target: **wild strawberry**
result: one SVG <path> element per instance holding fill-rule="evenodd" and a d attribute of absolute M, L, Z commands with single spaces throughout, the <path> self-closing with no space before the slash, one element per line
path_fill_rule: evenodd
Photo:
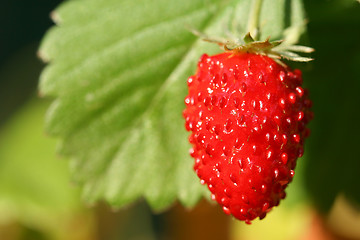
<path fill-rule="evenodd" d="M 189 93 L 185 100 L 186 108 L 183 113 L 186 123 L 186 129 L 191 132 L 189 139 L 192 146 L 190 153 L 195 160 L 194 169 L 203 184 L 207 185 L 212 194 L 212 199 L 217 201 L 222 207 L 224 212 L 248 223 L 257 217 L 261 219 L 286 196 L 285 189 L 292 180 L 297 158 L 303 155 L 304 140 L 309 134 L 309 130 L 306 126 L 312 117 L 310 110 L 311 102 L 308 97 L 308 91 L 302 88 L 302 78 L 300 70 L 292 70 L 288 67 L 275 61 L 264 54 L 249 53 L 234 50 L 211 56 L 203 55 L 200 59 L 196 74 L 188 78 Z"/>

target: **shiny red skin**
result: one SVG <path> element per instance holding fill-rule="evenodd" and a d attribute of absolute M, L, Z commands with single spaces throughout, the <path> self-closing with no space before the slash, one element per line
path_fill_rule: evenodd
<path fill-rule="evenodd" d="M 186 108 L 183 113 L 186 122 L 185 127 L 191 133 L 189 140 L 192 145 L 190 153 L 195 160 L 194 169 L 203 184 L 207 185 L 212 194 L 212 199 L 217 201 L 223 208 L 224 212 L 248 223 L 257 217 L 262 218 L 285 197 L 285 189 L 292 180 L 297 158 L 303 155 L 304 140 L 309 134 L 309 130 L 306 126 L 312 117 L 310 109 L 311 105 L 307 91 L 302 88 L 302 78 L 300 70 L 294 70 L 280 65 L 267 56 L 245 53 L 224 52 L 210 57 L 205 54 L 199 60 L 197 72 L 188 79 L 189 94 L 185 99 Z"/>

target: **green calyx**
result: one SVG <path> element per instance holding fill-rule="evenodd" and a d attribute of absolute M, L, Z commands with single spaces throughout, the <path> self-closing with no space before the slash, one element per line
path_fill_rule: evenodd
<path fill-rule="evenodd" d="M 280 61 L 284 59 L 297 62 L 308 62 L 313 60 L 313 58 L 301 56 L 297 53 L 310 53 L 314 51 L 314 49 L 309 47 L 299 45 L 295 45 L 298 33 L 294 29 L 290 28 L 284 30 L 284 40 L 280 40 L 270 41 L 270 37 L 262 41 L 258 40 L 261 30 L 261 26 L 259 25 L 259 21 L 263 0 L 252 0 L 247 27 L 247 33 L 242 39 L 233 37 L 233 34 L 230 39 L 211 37 L 196 30 L 190 29 L 194 34 L 206 41 L 215 43 L 223 47 L 225 51 L 231 51 L 235 53 L 249 53 L 265 55 L 273 59 L 280 64 L 285 64 Z"/>
<path fill-rule="evenodd" d="M 252 53 L 256 54 L 265 55 L 271 58 L 280 63 L 280 59 L 284 59 L 297 62 L 308 62 L 313 60 L 313 58 L 301 56 L 297 53 L 310 53 L 314 51 L 314 49 L 310 47 L 298 45 L 293 45 L 285 44 L 283 40 L 278 40 L 270 41 L 270 37 L 263 41 L 256 41 L 251 35 L 249 31 L 243 39 L 228 39 L 212 37 L 209 36 L 196 30 L 191 30 L 193 33 L 201 38 L 205 41 L 215 43 L 223 47 L 225 51 L 231 51 L 237 53 Z"/>

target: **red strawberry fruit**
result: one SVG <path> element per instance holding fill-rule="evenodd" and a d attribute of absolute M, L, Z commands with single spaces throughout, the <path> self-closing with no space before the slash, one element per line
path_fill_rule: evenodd
<path fill-rule="evenodd" d="M 186 129 L 191 132 L 189 140 L 192 145 L 190 153 L 195 160 L 194 170 L 200 179 L 202 184 L 206 184 L 211 192 L 212 199 L 217 201 L 222 207 L 224 212 L 248 223 L 257 217 L 261 219 L 286 196 L 285 189 L 292 180 L 297 158 L 303 155 L 304 140 L 309 134 L 309 130 L 306 126 L 313 116 L 310 111 L 311 103 L 308 97 L 308 91 L 302 88 L 302 78 L 300 70 L 292 70 L 284 64 L 280 64 L 264 54 L 234 50 L 211 56 L 204 54 L 199 60 L 197 72 L 188 79 L 189 93 L 185 100 L 186 108 L 183 113 L 186 123 Z"/>

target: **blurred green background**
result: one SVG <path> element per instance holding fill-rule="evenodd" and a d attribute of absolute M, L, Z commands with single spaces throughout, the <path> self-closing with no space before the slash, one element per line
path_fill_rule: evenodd
<path fill-rule="evenodd" d="M 284 239 L 312 239 L 316 240 L 349 239 L 360 239 L 360 214 L 358 210 L 360 199 L 360 159 L 358 151 L 360 131 L 360 3 L 348 0 L 337 0 L 305 1 L 305 6 L 308 16 L 308 38 L 310 45 L 316 49 L 314 63 L 299 66 L 304 70 L 304 83 L 310 90 L 314 105 L 315 118 L 311 125 L 312 135 L 307 143 L 306 154 L 299 162 L 295 180 L 288 189 L 288 196 L 282 205 L 268 216 L 266 221 L 256 222 L 250 227 L 224 216 L 218 207 L 203 201 L 192 212 L 177 205 L 163 213 L 153 213 L 143 201 L 121 210 L 110 209 L 104 202 L 94 206 L 85 206 L 81 200 L 78 188 L 70 182 L 67 160 L 56 156 L 56 140 L 48 137 L 44 134 L 43 127 L 44 116 L 50 100 L 37 98 L 37 85 L 40 72 L 44 66 L 36 56 L 39 43 L 45 32 L 52 24 L 48 15 L 62 1 L 18 0 L 0 2 L 0 186 L 0 240 L 25 240 L 58 239 L 64 240 L 97 239 L 101 240 L 124 239 Z"/>

